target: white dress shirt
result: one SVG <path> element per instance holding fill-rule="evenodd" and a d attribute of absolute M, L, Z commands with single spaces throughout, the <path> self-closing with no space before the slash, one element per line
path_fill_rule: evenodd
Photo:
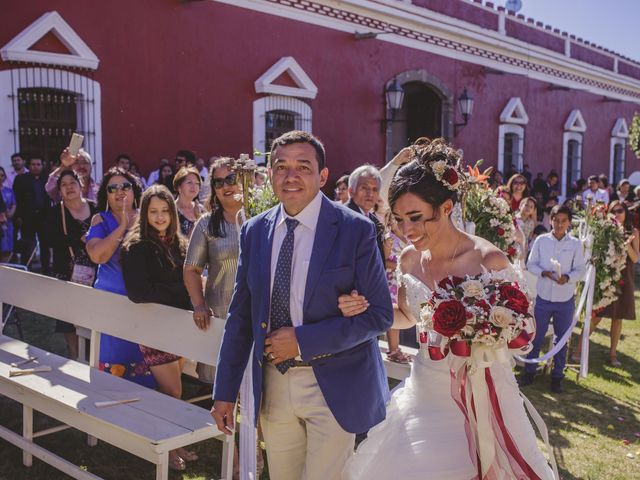
<path fill-rule="evenodd" d="M 609 202 L 609 195 L 607 191 L 603 189 L 598 189 L 594 192 L 590 189 L 588 189 L 583 192 L 582 197 L 584 205 L 594 204 L 597 202 L 602 202 L 607 206 Z M 591 197 L 591 199 L 588 198 Z"/>
<path fill-rule="evenodd" d="M 314 243 L 316 228 L 322 203 L 323 194 L 319 191 L 316 196 L 303 210 L 294 217 L 290 216 L 285 212 L 284 207 L 280 204 L 278 216 L 273 238 L 270 275 L 270 283 L 272 292 L 279 251 L 287 232 L 285 218 L 292 218 L 300 222 L 294 230 L 294 245 L 292 259 L 292 269 L 290 283 L 290 314 L 293 327 L 297 327 L 303 325 L 303 306 L 305 294 L 307 276 Z"/>
<path fill-rule="evenodd" d="M 532 246 L 527 266 L 527 270 L 538 277 L 537 284 L 537 295 L 545 300 L 553 302 L 562 302 L 570 300 L 575 294 L 577 282 L 583 279 L 586 268 L 582 242 L 568 233 L 559 241 L 551 232 L 537 237 Z M 550 278 L 540 276 L 542 272 L 547 271 L 557 272 L 557 268 L 552 262 L 552 258 L 560 263 L 561 275 L 568 275 L 569 281 L 562 286 Z"/>

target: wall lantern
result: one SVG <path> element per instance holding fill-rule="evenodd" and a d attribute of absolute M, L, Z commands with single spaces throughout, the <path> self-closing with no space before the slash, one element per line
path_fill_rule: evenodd
<path fill-rule="evenodd" d="M 392 83 L 385 89 L 385 94 L 387 109 L 391 113 L 391 117 L 386 116 L 382 123 L 382 132 L 386 131 L 388 124 L 393 122 L 395 119 L 395 115 L 396 111 L 402 108 L 405 93 L 402 87 L 395 78 Z"/>
<path fill-rule="evenodd" d="M 463 119 L 463 123 L 454 124 L 454 137 L 457 131 L 457 127 L 462 127 L 467 125 L 470 116 L 472 115 L 474 103 L 474 98 L 468 94 L 467 90 L 468 89 L 464 88 L 463 92 L 458 98 L 458 105 Z"/>

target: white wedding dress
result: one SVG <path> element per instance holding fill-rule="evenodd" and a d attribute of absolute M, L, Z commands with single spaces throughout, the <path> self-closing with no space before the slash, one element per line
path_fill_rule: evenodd
<path fill-rule="evenodd" d="M 384 421 L 369 431 L 368 438 L 362 443 L 346 465 L 342 475 L 345 480 L 419 480 L 467 480 L 479 478 L 478 471 L 471 458 L 465 427 L 465 418 L 461 410 L 452 398 L 452 384 L 450 369 L 453 360 L 451 353 L 442 360 L 436 361 L 430 359 L 426 348 L 422 347 L 413 363 L 410 376 L 395 391 L 387 407 L 387 415 Z M 554 478 L 553 473 L 537 444 L 534 431 L 527 417 L 515 378 L 510 368 L 496 362 L 490 368 L 505 425 L 521 455 L 538 477 L 545 480 Z M 415 318 L 419 318 L 420 306 L 430 294 L 429 287 L 410 274 L 402 274 L 401 279 L 405 286 L 407 303 Z M 502 474 L 491 478 L 507 479 L 517 477 Z"/>

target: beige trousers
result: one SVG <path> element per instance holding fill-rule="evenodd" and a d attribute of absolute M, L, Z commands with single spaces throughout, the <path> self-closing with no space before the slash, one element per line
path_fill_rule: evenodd
<path fill-rule="evenodd" d="M 264 382 L 261 412 L 261 425 L 267 451 L 270 479 L 275 480 L 339 480 L 345 462 L 353 454 L 355 435 L 344 431 L 338 424 L 326 403 L 311 367 L 301 367 L 291 368 L 283 376 L 273 365 L 266 363 L 264 369 Z"/>

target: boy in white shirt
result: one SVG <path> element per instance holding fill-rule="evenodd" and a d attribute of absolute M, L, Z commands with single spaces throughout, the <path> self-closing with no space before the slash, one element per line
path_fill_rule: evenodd
<path fill-rule="evenodd" d="M 556 205 L 551 211 L 551 219 L 552 231 L 537 237 L 532 246 L 527 266 L 528 271 L 534 275 L 538 276 L 537 291 L 534 314 L 536 322 L 536 333 L 533 343 L 533 349 L 526 358 L 537 359 L 552 317 L 556 340 L 561 338 L 571 325 L 575 308 L 575 296 L 576 284 L 583 278 L 585 271 L 585 262 L 583 246 L 579 240 L 568 233 L 573 213 L 569 207 Z M 554 367 L 552 373 L 551 390 L 555 393 L 561 393 L 568 347 L 566 343 L 554 357 Z M 520 387 L 533 383 L 537 367 L 537 363 L 526 363 L 524 372 L 519 379 Z"/>

